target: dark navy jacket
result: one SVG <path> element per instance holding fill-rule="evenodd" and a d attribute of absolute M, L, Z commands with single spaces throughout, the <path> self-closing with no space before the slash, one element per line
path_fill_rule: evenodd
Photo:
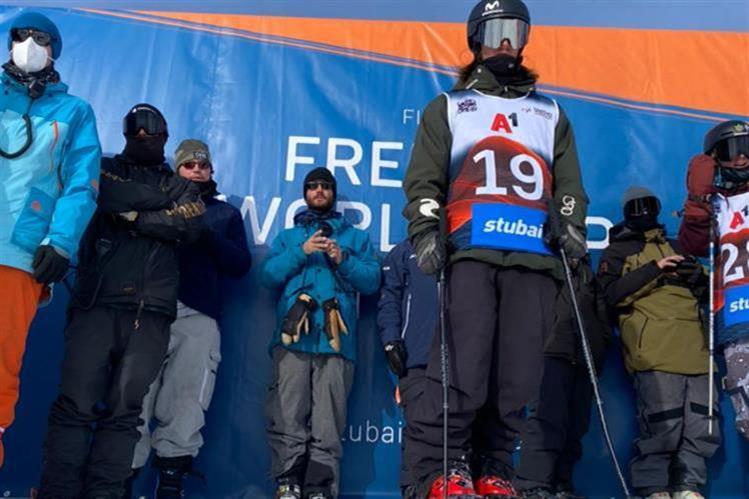
<path fill-rule="evenodd" d="M 436 277 L 424 274 L 417 266 L 415 254 L 409 240 L 404 240 L 393 248 L 387 256 L 383 268 L 383 285 L 378 306 L 377 324 L 383 345 L 393 340 L 404 339 L 407 352 L 407 367 L 425 366 L 428 360 L 430 347 L 437 326 L 438 314 Z"/>
<path fill-rule="evenodd" d="M 212 181 L 202 196 L 206 209 L 203 217 L 204 229 L 198 241 L 191 245 L 180 247 L 178 251 L 180 278 L 178 299 L 186 305 L 218 321 L 221 308 L 221 279 L 225 277 L 238 278 L 243 276 L 249 271 L 251 264 L 251 255 L 248 248 L 246 235 L 241 214 L 237 208 L 216 198 L 215 185 Z"/>

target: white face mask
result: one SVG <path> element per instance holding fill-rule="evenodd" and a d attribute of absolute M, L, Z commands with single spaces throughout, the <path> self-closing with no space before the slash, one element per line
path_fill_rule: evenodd
<path fill-rule="evenodd" d="M 12 60 L 18 68 L 27 73 L 32 73 L 42 70 L 47 64 L 48 55 L 46 48 L 39 45 L 33 41 L 32 36 L 21 42 L 14 42 L 11 53 Z"/>

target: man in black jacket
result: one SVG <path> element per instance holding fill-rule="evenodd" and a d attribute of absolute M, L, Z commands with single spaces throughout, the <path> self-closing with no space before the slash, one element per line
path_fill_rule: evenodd
<path fill-rule="evenodd" d="M 204 443 L 200 431 L 205 422 L 204 413 L 211 401 L 218 365 L 221 359 L 219 322 L 222 301 L 221 286 L 223 278 L 240 278 L 249 271 L 251 259 L 241 214 L 237 208 L 217 198 L 216 184 L 212 179 L 213 168 L 208 146 L 197 140 L 185 140 L 178 147 L 174 158 L 178 175 L 193 182 L 199 187 L 206 210 L 203 216 L 204 228 L 197 242 L 178 248 L 180 279 L 178 298 L 177 319 L 172 325 L 168 351 L 161 373 L 153 383 L 143 403 L 141 438 L 136 447 L 133 465 L 135 472 L 129 481 L 125 497 L 130 498 L 132 481 L 140 468 L 145 465 L 152 447 L 156 454 L 152 465 L 159 470 L 159 483 L 155 494 L 158 499 L 182 497 L 182 479 L 192 471 L 192 463 Z M 158 423 L 153 433 L 149 433 L 149 422 L 154 415 Z"/>
<path fill-rule="evenodd" d="M 201 218 L 205 209 L 195 184 L 174 174 L 164 162 L 164 148 L 168 135 L 166 122 L 158 109 L 147 104 L 138 104 L 122 120 L 126 144 L 122 154 L 102 160 L 101 185 L 97 210 L 81 242 L 78 273 L 69 310 L 60 392 L 50 411 L 44 450 L 40 498 L 120 498 L 124 491 L 124 483 L 130 474 L 134 448 L 138 440 L 139 417 L 143 398 L 159 370 L 168 346 L 170 324 L 176 316 L 178 277 L 177 244 L 194 240 L 201 232 Z"/>

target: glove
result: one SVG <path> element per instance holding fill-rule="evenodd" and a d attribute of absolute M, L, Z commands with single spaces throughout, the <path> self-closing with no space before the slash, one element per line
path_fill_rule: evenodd
<path fill-rule="evenodd" d="M 560 220 L 558 216 L 552 216 L 550 211 L 550 216 L 545 226 L 545 231 L 544 240 L 548 247 L 559 249 L 563 249 L 567 257 L 573 260 L 578 260 L 584 257 L 587 253 L 587 245 L 585 236 L 581 231 L 571 224 Z"/>
<path fill-rule="evenodd" d="M 138 212 L 136 211 L 130 211 L 126 212 L 122 212 L 118 213 L 119 216 L 126 221 L 131 223 L 135 221 L 138 216 Z"/>
<path fill-rule="evenodd" d="M 296 301 L 287 313 L 282 322 L 281 331 L 281 335 L 282 343 L 287 346 L 291 344 L 299 341 L 302 330 L 307 334 L 309 333 L 309 314 L 318 307 L 316 301 L 308 295 L 303 293 L 298 296 Z"/>
<path fill-rule="evenodd" d="M 390 370 L 398 377 L 403 377 L 406 373 L 406 364 L 407 354 L 404 342 L 403 340 L 393 340 L 384 345 L 384 349 Z"/>
<path fill-rule="evenodd" d="M 50 245 L 40 245 L 37 250 L 32 261 L 33 275 L 34 279 L 38 282 L 45 285 L 60 281 L 65 275 L 68 269 L 69 259 L 63 256 Z"/>
<path fill-rule="evenodd" d="M 340 314 L 338 302 L 336 298 L 332 298 L 323 302 L 324 320 L 324 330 L 329 342 L 329 344 L 336 353 L 340 352 L 341 346 L 340 332 L 348 334 L 347 328 Z"/>
<path fill-rule="evenodd" d="M 687 190 L 691 198 L 696 198 L 702 200 L 707 196 L 715 192 L 714 180 L 715 174 L 715 160 L 711 157 L 704 154 L 694 156 L 690 161 L 687 170 Z"/>
<path fill-rule="evenodd" d="M 434 274 L 440 271 L 445 265 L 447 257 L 446 243 L 439 236 L 439 230 L 429 230 L 424 233 L 416 236 L 414 241 L 416 258 L 418 267 L 426 274 Z"/>

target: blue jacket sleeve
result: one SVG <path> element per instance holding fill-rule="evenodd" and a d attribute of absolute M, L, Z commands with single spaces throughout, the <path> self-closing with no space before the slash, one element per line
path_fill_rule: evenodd
<path fill-rule="evenodd" d="M 383 283 L 378 304 L 377 323 L 380 336 L 383 345 L 399 339 L 402 326 L 402 305 L 406 282 L 405 267 L 402 262 L 403 254 L 402 246 L 397 244 L 388 254 L 382 268 Z"/>
<path fill-rule="evenodd" d="M 251 264 L 251 254 L 249 250 L 244 226 L 240 212 L 232 207 L 232 213 L 227 226 L 226 234 L 218 234 L 211 231 L 211 244 L 217 266 L 222 273 L 230 277 L 239 278 L 243 276 L 249 271 Z"/>
<path fill-rule="evenodd" d="M 88 104 L 83 104 L 78 117 L 74 121 L 69 133 L 70 138 L 64 149 L 60 168 L 61 194 L 56 203 L 48 233 L 45 240 L 68 257 L 75 257 L 81 237 L 95 211 L 101 158 L 101 150 L 93 111 Z"/>
<path fill-rule="evenodd" d="M 269 288 L 275 289 L 281 287 L 292 277 L 302 271 L 307 260 L 307 256 L 302 249 L 302 243 L 291 245 L 287 244 L 285 235 L 289 233 L 284 231 L 277 236 L 272 245 L 271 252 L 263 264 L 260 277 L 262 284 Z"/>
<path fill-rule="evenodd" d="M 357 291 L 363 294 L 373 294 L 379 289 L 381 276 L 379 264 L 367 233 L 357 229 L 353 229 L 359 232 L 354 239 L 353 247 L 346 249 L 347 253 L 347 257 L 337 266 L 336 271 L 340 277 Z"/>

